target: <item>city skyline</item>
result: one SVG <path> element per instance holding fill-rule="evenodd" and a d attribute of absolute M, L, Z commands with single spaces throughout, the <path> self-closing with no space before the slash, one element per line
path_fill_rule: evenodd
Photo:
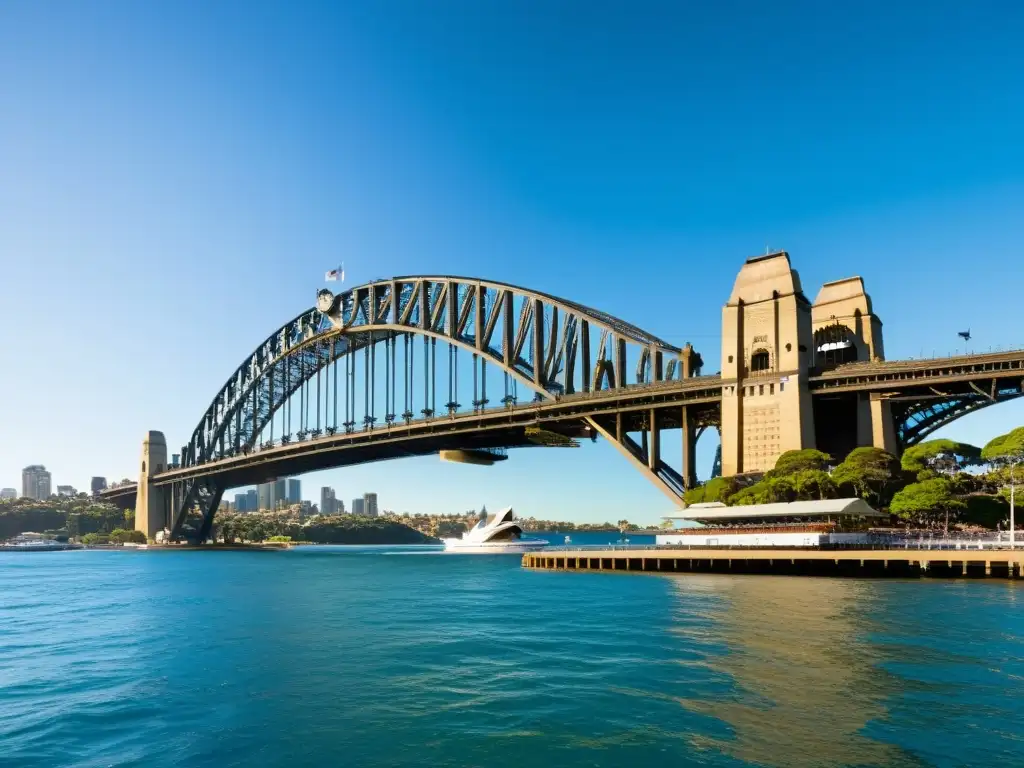
<path fill-rule="evenodd" d="M 921 10 L 809 9 L 790 15 L 755 7 L 737 21 L 709 8 L 659 9 L 657 26 L 641 27 L 627 9 L 606 7 L 571 15 L 577 34 L 566 35 L 566 19 L 515 9 L 457 14 L 440 27 L 426 8 L 409 7 L 404 26 L 375 6 L 238 15 L 229 25 L 199 13 L 185 25 L 172 6 L 123 8 L 117 24 L 92 8 L 69 8 L 58 27 L 41 7 L 0 10 L 0 74 L 14 108 L 1 124 L 0 246 L 13 290 L 0 308 L 0 323 L 18 329 L 45 304 L 67 316 L 62 351 L 42 375 L 3 378 L 3 430 L 19 448 L 0 455 L 0 485 L 11 486 L 24 465 L 41 460 L 61 483 L 89 489 L 91 476 L 137 479 L 140 441 L 149 429 L 164 431 L 172 451 L 186 441 L 217 390 L 262 338 L 312 304 L 326 271 L 345 259 L 347 288 L 375 277 L 419 273 L 464 274 L 503 280 L 584 303 L 657 333 L 676 346 L 691 341 L 714 372 L 721 349 L 720 312 L 742 260 L 771 248 L 789 250 L 807 286 L 837 279 L 855 262 L 885 326 L 886 357 L 896 359 L 1024 345 L 1009 308 L 1016 306 L 1015 283 L 1003 278 L 1024 242 L 1024 150 L 1016 138 L 1024 127 L 1014 23 L 991 27 L 981 15 L 954 10 L 921 26 Z M 573 449 L 521 449 L 493 467 L 466 467 L 417 458 L 304 475 L 306 490 L 380 488 L 392 509 L 448 513 L 486 502 L 544 517 L 556 506 L 568 520 L 599 520 L 625 513 L 650 522 L 669 510 L 667 502 L 606 443 Z M 938 433 L 978 444 L 1024 420 L 1024 400 L 971 414 Z M 15 360 L 37 354 L 37 337 L 16 332 L 8 354 Z M 698 475 L 708 477 L 716 445 L 709 435 L 698 444 Z M 225 321 L 191 309 L 195 296 L 218 296 Z M 962 45 L 957 57 L 944 56 L 950 34 Z M 763 39 L 787 55 L 764 57 Z M 705 30 L 730 30 L 715 46 Z M 966 345 L 955 334 L 969 327 L 973 337 Z"/>

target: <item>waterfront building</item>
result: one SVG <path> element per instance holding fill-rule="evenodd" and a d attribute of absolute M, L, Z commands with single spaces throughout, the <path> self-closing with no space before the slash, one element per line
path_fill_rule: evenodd
<path fill-rule="evenodd" d="M 98 496 L 101 491 L 107 489 L 107 482 L 105 477 L 99 476 L 93 476 L 91 479 L 90 488 L 93 496 Z"/>
<path fill-rule="evenodd" d="M 258 495 L 256 489 L 250 489 L 245 492 L 246 500 L 246 512 L 257 512 L 259 509 Z"/>
<path fill-rule="evenodd" d="M 22 479 L 22 496 L 29 498 L 40 500 L 48 499 L 51 494 L 51 473 L 47 471 L 43 465 L 31 465 L 23 468 Z"/>
<path fill-rule="evenodd" d="M 301 503 L 301 481 L 298 479 L 287 479 L 287 500 L 288 504 L 296 504 Z"/>
<path fill-rule="evenodd" d="M 352 509 L 351 511 L 352 515 L 361 516 L 365 515 L 364 498 L 356 498 L 352 500 Z"/>
<path fill-rule="evenodd" d="M 363 498 L 364 504 L 364 514 L 370 517 L 378 517 L 378 507 L 377 494 L 372 492 L 365 493 Z"/>
<path fill-rule="evenodd" d="M 236 512 L 244 512 L 248 511 L 247 500 L 247 495 L 244 493 L 238 493 L 234 495 L 234 504 Z"/>
<path fill-rule="evenodd" d="M 328 515 L 335 514 L 337 505 L 336 493 L 332 487 L 325 486 L 321 488 L 320 499 L 320 505 L 319 507 L 321 514 Z"/>
<path fill-rule="evenodd" d="M 57 495 L 60 496 L 72 497 L 77 495 L 77 491 L 73 486 L 67 485 L 58 485 L 56 491 L 57 489 Z"/>
<path fill-rule="evenodd" d="M 889 516 L 872 508 L 860 498 L 848 498 L 739 506 L 729 507 L 719 502 L 690 505 L 676 515 L 665 516 L 666 520 L 680 521 L 691 526 L 655 536 L 657 545 L 770 547 L 775 546 L 805 547 L 829 544 L 869 544 L 869 525 L 887 521 Z"/>
<path fill-rule="evenodd" d="M 17 490 L 13 488 L 4 488 L 0 490 L 0 500 L 11 499 L 17 498 Z"/>

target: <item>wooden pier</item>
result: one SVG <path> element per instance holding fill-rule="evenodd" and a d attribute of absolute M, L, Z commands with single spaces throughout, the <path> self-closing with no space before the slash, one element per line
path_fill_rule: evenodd
<path fill-rule="evenodd" d="M 1024 550 L 874 549 L 852 550 L 798 549 L 771 549 L 660 548 L 654 549 L 564 550 L 555 549 L 524 554 L 522 567 L 541 570 L 748 574 L 871 577 L 1007 578 L 1019 580 L 1024 572 Z"/>

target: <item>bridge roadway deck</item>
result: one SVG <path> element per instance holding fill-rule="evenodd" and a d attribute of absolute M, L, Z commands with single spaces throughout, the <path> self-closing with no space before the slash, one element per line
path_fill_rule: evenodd
<path fill-rule="evenodd" d="M 816 374 L 808 380 L 812 393 L 860 391 L 884 391 L 891 392 L 915 386 L 936 386 L 982 380 L 1011 379 L 1024 379 L 1024 349 L 1000 352 L 929 359 L 848 363 L 833 370 Z"/>
<path fill-rule="evenodd" d="M 591 549 L 570 547 L 548 549 L 523 555 L 522 567 L 539 570 L 582 571 L 586 570 L 636 572 L 802 575 L 817 576 L 916 577 L 997 577 L 1019 579 L 1024 571 L 1024 550 L 993 549 L 983 550 L 868 548 L 861 549 L 676 547 Z"/>
<path fill-rule="evenodd" d="M 637 413 L 653 408 L 688 404 L 720 407 L 722 378 L 717 374 L 561 396 L 557 399 L 508 407 L 503 406 L 450 416 L 442 415 L 295 442 L 228 457 L 198 466 L 171 470 L 156 476 L 160 485 L 204 475 L 226 475 L 229 482 L 240 485 L 295 473 L 367 461 L 430 454 L 446 448 L 509 447 L 523 445 L 522 430 L 527 425 L 553 426 L 569 433 L 568 422 L 582 426 L 585 417 Z M 811 376 L 808 383 L 813 395 L 861 391 L 887 392 L 898 398 L 913 389 L 937 392 L 934 387 L 956 383 L 966 386 L 973 381 L 1024 378 L 1024 349 L 947 358 L 853 363 Z M 103 491 L 101 497 L 111 500 L 135 494 L 134 483 Z M 257 467 L 279 463 L 272 472 L 253 471 Z M 339 450 L 351 453 L 346 459 L 338 456 Z"/>
<path fill-rule="evenodd" d="M 197 476 L 225 476 L 233 484 L 246 484 L 260 478 L 259 467 L 273 465 L 273 477 L 362 462 L 436 453 L 442 449 L 496 447 L 526 445 L 522 436 L 526 427 L 537 426 L 577 437 L 589 436 L 585 418 L 647 412 L 652 408 L 719 403 L 721 389 L 718 377 L 696 377 L 687 379 L 563 396 L 555 400 L 499 407 L 452 415 L 440 415 L 345 433 L 338 433 L 272 447 L 195 466 L 166 471 L 156 476 L 155 483 L 163 485 Z M 347 451 L 353 454 L 346 458 L 337 454 Z"/>

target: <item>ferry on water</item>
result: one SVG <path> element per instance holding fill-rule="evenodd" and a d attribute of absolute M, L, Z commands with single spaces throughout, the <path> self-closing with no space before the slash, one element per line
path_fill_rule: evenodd
<path fill-rule="evenodd" d="M 66 542 L 61 542 L 42 534 L 31 532 L 26 532 L 4 542 L 0 542 L 0 551 L 7 552 L 44 552 L 70 550 L 84 548 L 79 544 L 73 544 Z"/>
<path fill-rule="evenodd" d="M 470 554 L 507 554 L 537 551 L 549 545 L 548 541 L 542 539 L 523 537 L 521 528 L 516 521 L 513 509 L 511 507 L 492 515 L 482 516 L 478 524 L 458 538 L 443 538 L 446 552 Z"/>

